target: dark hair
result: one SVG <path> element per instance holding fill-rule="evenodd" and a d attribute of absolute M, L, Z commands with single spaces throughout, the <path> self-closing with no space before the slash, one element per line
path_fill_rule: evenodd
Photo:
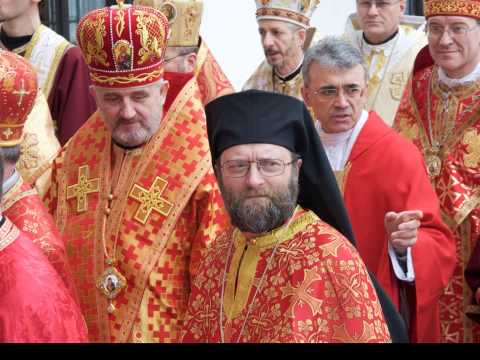
<path fill-rule="evenodd" d="M 3 161 L 10 164 L 15 165 L 19 159 L 21 155 L 21 150 L 20 145 L 15 145 L 17 146 L 7 147 L 1 147 L 0 149 L 0 153 L 3 157 Z"/>

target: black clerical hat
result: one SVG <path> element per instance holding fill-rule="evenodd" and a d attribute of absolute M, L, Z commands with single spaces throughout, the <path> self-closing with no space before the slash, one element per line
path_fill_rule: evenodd
<path fill-rule="evenodd" d="M 298 203 L 303 207 L 312 210 L 323 220 L 333 226 L 351 241 L 355 241 L 340 192 L 310 115 L 303 102 L 293 97 L 274 93 L 255 90 L 250 90 L 221 97 L 209 103 L 206 107 L 207 127 L 211 153 L 213 162 L 217 160 L 223 151 L 235 145 L 257 143 L 264 143 L 282 146 L 299 155 L 303 160 L 300 172 L 300 191 Z"/>
<path fill-rule="evenodd" d="M 213 163 L 217 160 L 223 151 L 233 146 L 242 144 L 261 143 L 280 145 L 299 155 L 303 160 L 299 176 L 300 190 L 298 202 L 303 208 L 312 210 L 324 221 L 334 227 L 355 245 L 353 233 L 341 194 L 311 117 L 303 102 L 293 97 L 284 95 L 256 90 L 250 90 L 217 98 L 206 106 L 207 127 L 211 153 Z M 370 273 L 371 278 L 377 292 L 393 342 L 408 342 L 408 337 L 404 322 L 374 276 Z"/>

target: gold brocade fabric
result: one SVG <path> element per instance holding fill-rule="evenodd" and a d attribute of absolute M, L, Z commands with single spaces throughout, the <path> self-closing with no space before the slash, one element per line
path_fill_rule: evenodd
<path fill-rule="evenodd" d="M 347 32 L 344 36 L 357 48 L 361 51 L 365 61 L 369 70 L 367 111 L 375 111 L 384 121 L 387 125 L 392 126 L 399 104 L 412 69 L 417 54 L 427 43 L 427 39 L 423 30 L 415 29 L 407 25 L 401 25 L 397 37 L 391 40 L 392 44 L 389 51 L 383 48 L 387 45 L 370 46 L 366 46 L 362 30 L 357 30 L 353 32 Z M 385 53 L 389 54 L 388 58 Z"/>
<path fill-rule="evenodd" d="M 205 41 L 201 38 L 201 44 L 198 51 L 195 73 L 202 98 L 202 103 L 205 105 L 217 98 L 234 92 L 234 88 L 209 49 Z"/>
<path fill-rule="evenodd" d="M 51 163 L 60 150 L 60 145 L 56 136 L 53 122 L 48 105 L 43 93 L 39 92 L 33 108 L 25 122 L 23 139 L 21 145 L 21 155 L 17 165 L 17 169 L 20 173 L 26 182 L 34 186 L 40 196 L 43 197 L 49 185 L 51 173 Z"/>
<path fill-rule="evenodd" d="M 20 177 L 14 186 L 4 193 L 1 201 L 2 213 L 13 223 L 37 245 L 61 277 L 72 296 L 76 299 L 76 293 L 71 274 L 71 270 L 68 264 L 64 240 L 55 226 L 52 216 L 48 213 L 37 192 Z"/>
<path fill-rule="evenodd" d="M 300 211 L 298 215 L 289 223 L 267 235 L 258 237 L 255 243 L 249 243 L 239 231 L 231 230 L 223 233 L 203 255 L 198 274 L 194 279 L 186 318 L 182 333 L 184 342 L 221 342 L 223 333 L 225 342 L 281 343 L 348 342 L 390 342 L 390 337 L 379 302 L 365 266 L 353 246 L 341 235 L 312 212 Z"/>
<path fill-rule="evenodd" d="M 228 221 L 223 209 L 223 204 L 213 173 L 205 128 L 205 116 L 196 80 L 192 79 L 184 87 L 162 120 L 160 129 L 146 145 L 133 151 L 125 151 L 112 144 L 110 136 L 99 113 L 94 114 L 72 139 L 54 163 L 52 187 L 45 198 L 61 232 L 69 236 L 67 249 L 80 299 L 80 303 L 89 328 L 90 340 L 96 342 L 174 342 L 178 340 L 178 327 L 182 322 L 190 287 L 190 275 L 197 267 L 198 252 L 222 229 Z M 107 313 L 108 301 L 96 287 L 97 278 L 105 271 L 105 253 L 102 242 L 102 220 L 107 207 L 109 212 L 105 230 L 106 253 L 118 260 L 116 268 L 126 279 L 127 285 L 113 301 L 116 311 L 112 314 Z"/>
<path fill-rule="evenodd" d="M 266 60 L 264 60 L 244 85 L 243 90 L 255 89 L 274 92 L 295 97 L 302 101 L 304 100 L 301 93 L 301 89 L 303 86 L 303 76 L 301 72 L 291 80 L 287 81 L 283 81 L 275 74 L 273 69 Z"/>
<path fill-rule="evenodd" d="M 36 30 L 29 43 L 17 49 L 13 49 L 14 52 L 25 57 L 35 68 L 38 74 L 38 78 L 41 90 L 42 89 L 46 99 L 48 99 L 52 90 L 58 67 L 65 53 L 72 45 L 64 38 L 46 26 L 40 25 Z M 4 47 L 1 43 L 0 46 Z"/>
<path fill-rule="evenodd" d="M 480 189 L 476 177 L 480 170 L 480 111 L 478 107 L 480 96 L 480 82 L 449 89 L 438 81 L 438 68 L 430 66 L 417 72 L 414 77 L 410 79 L 395 120 L 394 126 L 405 136 L 414 142 L 417 147 L 426 154 L 430 147 L 430 135 L 427 111 L 429 100 L 431 104 L 432 135 L 442 146 L 439 155 L 441 162 L 440 174 L 431 180 L 439 198 L 443 219 L 455 234 L 458 261 L 453 278 L 445 291 L 440 303 L 443 340 L 447 342 L 480 342 L 480 325 L 474 323 L 465 316 L 465 312 L 470 302 L 472 294 L 464 278 L 464 271 L 480 233 Z M 431 98 L 427 100 L 430 81 L 431 81 Z"/>

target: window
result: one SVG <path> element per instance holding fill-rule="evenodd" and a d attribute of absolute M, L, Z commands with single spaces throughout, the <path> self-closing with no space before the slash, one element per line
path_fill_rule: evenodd
<path fill-rule="evenodd" d="M 76 43 L 76 31 L 77 25 L 81 18 L 88 12 L 94 9 L 116 4 L 116 0 L 44 0 L 45 4 L 41 8 L 41 17 L 44 24 L 63 36 L 72 43 Z M 132 3 L 132 0 L 126 0 L 125 3 Z"/>
<path fill-rule="evenodd" d="M 411 15 L 416 15 L 423 16 L 423 0 L 408 0 L 407 3 L 407 7 L 405 13 Z"/>

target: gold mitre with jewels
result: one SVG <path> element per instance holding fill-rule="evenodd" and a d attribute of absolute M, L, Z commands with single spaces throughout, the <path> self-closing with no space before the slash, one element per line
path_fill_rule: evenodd
<path fill-rule="evenodd" d="M 161 11 L 167 18 L 171 27 L 171 35 L 167 46 L 178 47 L 193 47 L 198 46 L 200 29 L 203 10 L 203 0 L 134 0 L 134 4 L 153 7 Z"/>
<path fill-rule="evenodd" d="M 255 0 L 257 10 L 256 14 L 257 20 L 279 20 L 289 22 L 295 24 L 304 28 L 308 28 L 310 25 L 310 20 L 313 13 L 319 4 L 321 0 Z"/>
<path fill-rule="evenodd" d="M 475 18 L 480 20 L 480 0 L 424 0 L 424 13 L 426 18 L 434 16 L 462 16 Z"/>
<path fill-rule="evenodd" d="M 83 54 L 90 71 L 92 83 L 96 86 L 111 88 L 131 87 L 147 85 L 161 79 L 164 71 L 163 66 L 164 57 L 170 32 L 168 21 L 161 11 L 151 7 L 131 5 L 125 5 L 122 0 L 117 0 L 118 5 L 97 9 L 90 12 L 81 19 L 77 28 L 77 34 L 78 44 Z"/>

